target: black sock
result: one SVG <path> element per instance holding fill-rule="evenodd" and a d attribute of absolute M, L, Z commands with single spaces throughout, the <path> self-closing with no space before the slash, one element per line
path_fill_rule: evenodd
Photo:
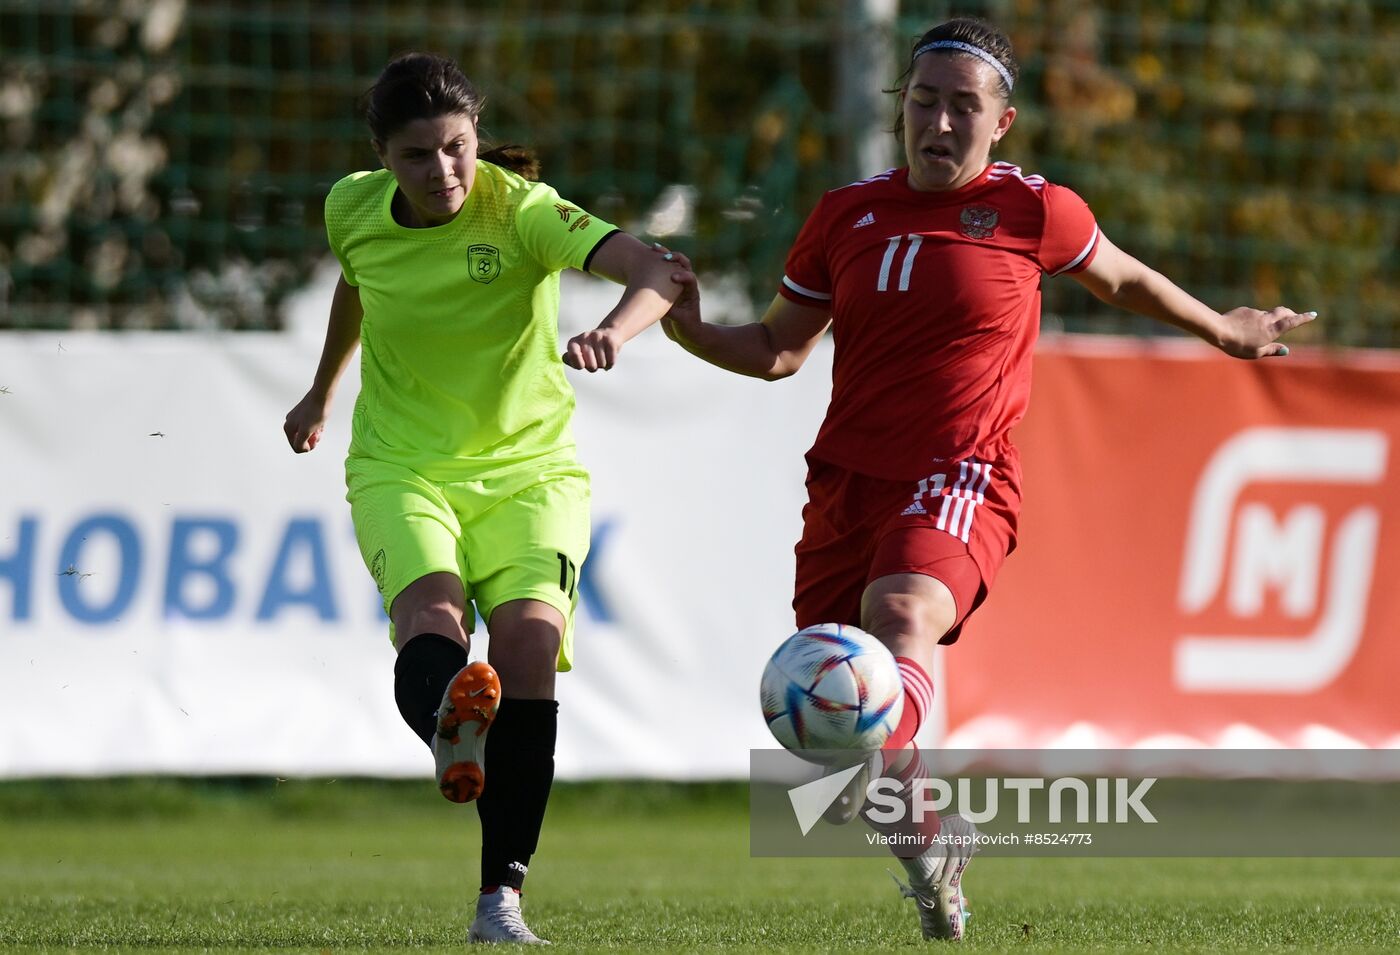
<path fill-rule="evenodd" d="M 554 752 L 557 734 L 558 702 L 550 699 L 503 699 L 486 742 L 486 787 L 476 804 L 482 827 L 482 852 L 481 875 L 483 887 L 504 885 L 521 890 L 531 856 L 535 853 L 554 774 Z"/>
<path fill-rule="evenodd" d="M 448 684 L 458 671 L 468 663 L 468 653 L 460 644 L 442 635 L 429 633 L 415 636 L 405 644 L 395 663 L 395 699 L 402 717 L 409 727 L 430 746 L 436 730 L 435 713 Z"/>

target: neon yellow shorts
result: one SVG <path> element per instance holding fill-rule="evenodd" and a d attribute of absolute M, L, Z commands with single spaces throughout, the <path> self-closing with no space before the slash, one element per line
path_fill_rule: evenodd
<path fill-rule="evenodd" d="M 590 546 L 590 489 L 588 472 L 570 457 L 557 458 L 523 469 L 466 482 L 442 483 L 430 481 L 402 466 L 363 457 L 352 457 L 346 462 L 347 496 L 361 554 L 377 585 L 387 614 L 395 598 L 412 582 L 429 573 L 448 572 L 459 575 L 468 598 L 488 625 L 495 607 L 516 599 L 535 599 L 555 607 L 565 618 L 565 627 L 557 666 L 560 671 L 572 669 L 573 623 L 578 601 L 578 575 Z M 473 620 L 463 621 L 470 632 Z"/>

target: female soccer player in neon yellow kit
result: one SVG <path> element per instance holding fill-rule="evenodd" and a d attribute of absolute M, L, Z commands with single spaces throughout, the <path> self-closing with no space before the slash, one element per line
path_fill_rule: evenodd
<path fill-rule="evenodd" d="M 366 119 L 383 169 L 352 174 L 335 185 L 326 201 L 327 237 L 343 269 L 332 303 L 325 347 L 310 392 L 288 413 L 284 429 L 294 452 L 310 451 L 319 441 L 337 380 L 359 343 L 362 380 L 345 471 L 358 544 L 385 602 L 397 651 L 394 693 L 405 722 L 434 749 L 440 789 L 454 802 L 476 800 L 483 831 L 481 890 L 471 941 L 539 942 L 520 917 L 519 892 L 537 841 L 552 780 L 557 720 L 554 673 L 571 667 L 577 576 L 589 546 L 589 476 L 577 462 L 569 423 L 575 402 L 562 365 L 592 372 L 612 368 L 624 343 L 665 314 L 681 289 L 671 281 L 672 263 L 533 179 L 534 159 L 514 146 L 478 154 L 478 119 L 484 99 L 450 59 L 412 53 L 390 61 L 365 99 Z M 615 308 L 592 330 L 569 340 L 561 363 L 557 337 L 560 270 L 587 270 L 627 286 Z M 492 636 L 488 661 L 467 662 L 473 616 L 467 602 L 474 601 Z"/>

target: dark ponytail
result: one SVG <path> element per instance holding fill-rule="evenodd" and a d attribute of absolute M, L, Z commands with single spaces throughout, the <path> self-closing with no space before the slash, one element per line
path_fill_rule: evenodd
<path fill-rule="evenodd" d="M 490 149 L 477 155 L 479 159 L 510 170 L 525 179 L 535 181 L 539 180 L 540 166 L 538 158 L 530 148 L 518 145 L 509 144 Z"/>
<path fill-rule="evenodd" d="M 381 144 L 406 124 L 419 119 L 431 119 L 446 115 L 465 115 L 477 119 L 485 104 L 485 98 L 452 59 L 434 54 L 411 52 L 397 56 L 386 65 L 373 86 L 361 98 L 360 107 L 374 140 Z M 530 149 L 516 144 L 492 148 L 481 142 L 477 158 L 511 170 L 527 179 L 538 179 L 539 161 Z"/>

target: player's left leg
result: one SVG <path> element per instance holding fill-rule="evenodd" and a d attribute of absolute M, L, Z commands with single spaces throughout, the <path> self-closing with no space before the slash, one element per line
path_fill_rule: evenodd
<path fill-rule="evenodd" d="M 558 711 L 555 693 L 556 671 L 570 669 L 574 617 L 578 602 L 578 573 L 588 550 L 590 525 L 587 474 L 575 464 L 567 462 L 539 469 L 524 486 L 505 483 L 499 489 L 503 497 L 476 519 L 468 522 L 464 546 L 476 591 L 477 606 L 488 623 L 489 661 L 501 678 L 502 700 L 486 744 L 490 783 L 476 805 L 482 828 L 481 893 L 470 935 L 472 941 L 539 942 L 520 917 L 520 892 L 537 845 L 553 780 Z"/>
<path fill-rule="evenodd" d="M 481 893 L 470 933 L 470 941 L 539 943 L 520 915 L 520 895 L 531 858 L 535 853 L 553 779 L 558 707 L 554 697 L 556 665 L 566 623 L 558 608 L 537 600 L 525 599 L 504 603 L 491 613 L 488 629 L 490 637 L 489 661 L 501 678 L 503 698 L 487 742 L 486 760 L 491 769 L 491 785 L 476 804 L 482 827 Z"/>
<path fill-rule="evenodd" d="M 939 821 L 937 840 L 921 853 L 908 859 L 900 858 L 910 881 L 907 885 L 895 879 L 903 896 L 914 900 L 924 939 L 961 940 L 964 936 L 969 915 L 962 892 L 963 873 L 974 853 L 977 828 L 963 816 L 954 814 L 942 817 Z"/>
<path fill-rule="evenodd" d="M 375 580 L 391 623 L 389 633 L 398 653 L 394 671 L 394 696 L 404 722 L 433 750 L 440 792 L 455 802 L 475 799 L 484 785 L 483 756 L 485 740 L 499 696 L 499 686 L 490 667 L 484 662 L 468 663 L 473 619 L 469 601 L 472 595 L 460 543 L 461 523 L 442 486 L 401 465 L 353 456 L 347 463 L 347 493 L 358 543 L 367 568 Z"/>
<path fill-rule="evenodd" d="M 484 756 L 487 737 L 500 700 L 500 682 L 494 670 L 484 661 L 469 662 L 466 635 L 472 623 L 462 581 L 456 574 L 437 572 L 415 580 L 394 599 L 390 613 L 400 651 L 395 670 L 395 697 L 404 719 L 432 747 L 439 789 L 448 800 L 461 803 L 478 798 L 485 785 Z"/>

